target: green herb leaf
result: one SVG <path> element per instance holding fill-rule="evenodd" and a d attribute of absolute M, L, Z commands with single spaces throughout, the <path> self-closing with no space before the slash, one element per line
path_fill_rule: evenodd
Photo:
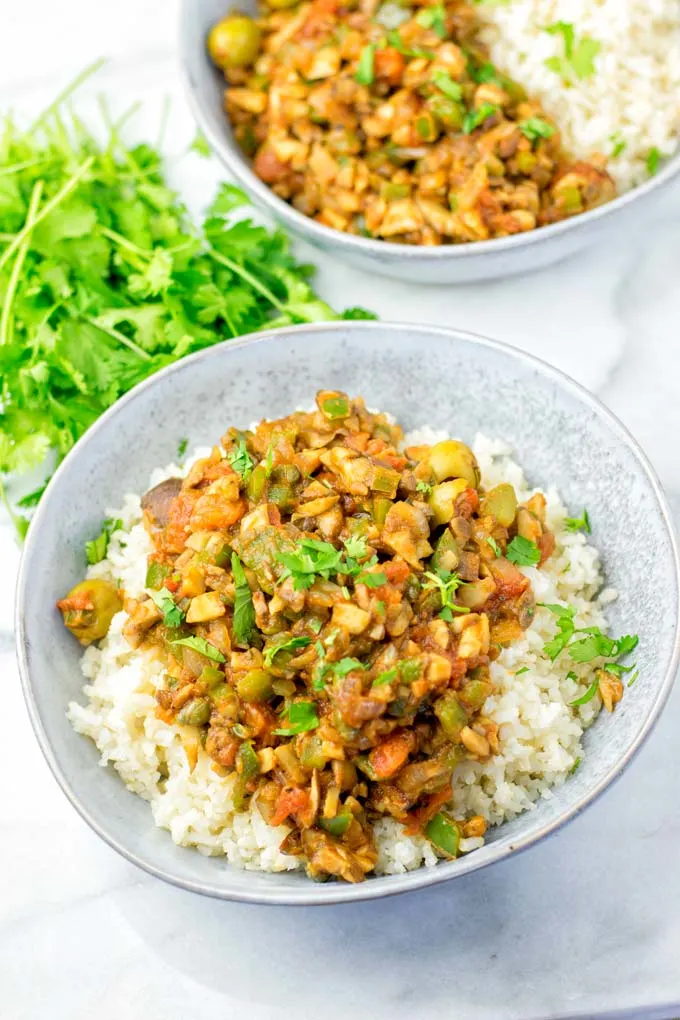
<path fill-rule="evenodd" d="M 277 558 L 286 569 L 282 575 L 281 580 L 289 576 L 293 579 L 294 590 L 304 590 L 310 588 L 318 577 L 328 581 L 332 575 L 338 573 L 343 564 L 343 554 L 330 543 L 316 539 L 304 538 L 300 542 L 296 551 L 289 553 L 283 552 L 277 553 Z"/>
<path fill-rule="evenodd" d="M 575 630 L 574 618 L 576 610 L 569 606 L 565 607 L 557 604 L 549 604 L 539 603 L 542 607 L 547 609 L 557 617 L 558 634 L 544 645 L 544 652 L 553 662 L 557 657 L 567 646 L 574 634 Z"/>
<path fill-rule="evenodd" d="M 616 158 L 624 152 L 627 146 L 627 144 L 618 131 L 610 136 L 609 140 L 612 144 L 611 158 Z"/>
<path fill-rule="evenodd" d="M 490 535 L 486 540 L 489 545 L 497 558 L 501 556 L 502 552 L 497 542 Z"/>
<path fill-rule="evenodd" d="M 282 718 L 289 723 L 287 727 L 273 730 L 275 735 L 292 736 L 318 728 L 319 720 L 315 704 L 311 701 L 298 701 L 290 704 L 284 712 Z"/>
<path fill-rule="evenodd" d="M 453 612 L 462 614 L 470 612 L 468 608 L 455 603 L 454 598 L 456 591 L 463 583 L 457 574 L 440 570 L 435 573 L 425 570 L 424 577 L 428 579 L 423 586 L 423 590 L 438 590 L 442 604 L 442 609 L 440 613 L 440 618 L 450 621 L 453 617 Z"/>
<path fill-rule="evenodd" d="M 416 486 L 416 491 L 425 496 L 425 497 L 429 496 L 432 491 L 433 487 L 431 484 L 424 481 L 419 481 Z"/>
<path fill-rule="evenodd" d="M 461 85 L 453 80 L 448 72 L 441 70 L 437 70 L 433 72 L 431 80 L 436 87 L 449 98 L 455 101 L 460 101 L 463 94 Z"/>
<path fill-rule="evenodd" d="M 582 757 L 577 757 L 574 762 L 574 763 L 569 771 L 570 775 L 574 774 L 582 763 Z"/>
<path fill-rule="evenodd" d="M 227 458 L 231 466 L 236 473 L 240 475 L 243 481 L 247 481 L 252 473 L 254 466 L 254 461 L 247 449 L 245 439 L 240 436 L 234 449 L 227 453 Z"/>
<path fill-rule="evenodd" d="M 206 640 L 197 636 L 193 635 L 185 638 L 178 639 L 171 642 L 173 645 L 189 647 L 213 661 L 222 663 L 226 661 L 224 655 L 213 645 Z"/>
<path fill-rule="evenodd" d="M 369 86 L 374 82 L 374 74 L 375 44 L 369 44 L 362 49 L 360 56 L 356 72 L 354 76 L 356 82 L 362 85 Z"/>
<path fill-rule="evenodd" d="M 352 535 L 343 541 L 347 555 L 352 558 L 358 560 L 365 559 L 369 554 L 369 550 L 367 541 L 365 537 L 358 535 Z"/>
<path fill-rule="evenodd" d="M 102 561 L 106 556 L 111 535 L 117 530 L 121 530 L 123 526 L 122 521 L 118 519 L 115 520 L 110 518 L 104 521 L 102 531 L 96 539 L 86 542 L 85 547 L 87 562 L 90 566 Z"/>
<path fill-rule="evenodd" d="M 406 57 L 432 59 L 435 54 L 430 50 L 418 47 L 410 48 L 406 46 L 398 30 L 395 29 L 387 33 L 387 41 L 390 46 Z"/>
<path fill-rule="evenodd" d="M 596 678 L 592 683 L 584 694 L 568 703 L 571 706 L 581 706 L 591 701 L 598 692 L 599 686 L 599 680 Z"/>
<path fill-rule="evenodd" d="M 292 650 L 306 647 L 311 643 L 311 639 L 306 636 L 297 636 L 278 643 L 266 649 L 263 657 L 265 668 L 273 665 L 275 656 L 280 652 L 286 650 Z"/>
<path fill-rule="evenodd" d="M 364 572 L 355 577 L 355 584 L 363 584 L 369 588 L 377 588 L 388 583 L 387 575 L 381 572 Z"/>
<path fill-rule="evenodd" d="M 180 626 L 185 616 L 175 602 L 172 594 L 167 588 L 163 587 L 159 590 L 151 590 L 150 597 L 157 607 L 163 614 L 163 621 L 164 625 L 170 628 L 176 628 Z"/>
<path fill-rule="evenodd" d="M 207 140 L 201 131 L 198 130 L 190 147 L 190 150 L 205 158 L 209 158 L 211 154 L 211 151 Z"/>
<path fill-rule="evenodd" d="M 375 688 L 394 683 L 400 673 L 397 667 L 392 668 L 382 672 L 373 680 L 372 687 Z"/>
<path fill-rule="evenodd" d="M 188 438 L 183 438 L 179 440 L 177 450 L 177 456 L 180 461 L 183 458 L 186 452 L 188 445 Z"/>
<path fill-rule="evenodd" d="M 443 4 L 437 4 L 420 10 L 415 19 L 420 26 L 432 30 L 442 40 L 446 38 L 448 34 L 446 26 L 446 10 Z"/>
<path fill-rule="evenodd" d="M 497 113 L 499 107 L 485 102 L 480 108 L 473 110 L 467 112 L 463 121 L 463 133 L 470 134 L 476 129 L 484 124 L 487 119 Z"/>
<path fill-rule="evenodd" d="M 529 667 L 524 666 L 517 670 L 514 675 L 517 676 L 521 675 L 529 671 Z"/>
<path fill-rule="evenodd" d="M 562 35 L 564 42 L 564 56 L 556 56 L 545 59 L 545 66 L 559 74 L 567 85 L 573 85 L 575 80 L 583 80 L 592 76 L 596 70 L 594 60 L 601 48 L 601 43 L 585 35 L 577 40 L 573 24 L 559 21 L 545 28 L 549 34 Z"/>
<path fill-rule="evenodd" d="M 242 645 L 248 645 L 255 631 L 255 611 L 250 587 L 240 560 L 236 553 L 232 551 L 231 564 L 235 586 L 235 596 L 233 622 L 234 635 L 238 643 Z"/>
<path fill-rule="evenodd" d="M 555 129 L 550 123 L 538 117 L 533 117 L 519 123 L 519 130 L 531 141 L 535 141 L 541 138 L 549 139 L 554 135 Z"/>
<path fill-rule="evenodd" d="M 591 534 L 591 529 L 589 517 L 587 510 L 585 508 L 582 513 L 581 517 L 577 518 L 566 517 L 564 521 L 564 525 L 567 531 L 574 532 L 581 530 L 585 531 L 587 534 Z"/>
<path fill-rule="evenodd" d="M 512 540 L 507 547 L 506 558 L 511 562 L 519 566 L 535 566 L 539 563 L 541 556 L 538 546 L 533 542 L 517 534 Z"/>
<path fill-rule="evenodd" d="M 649 150 L 646 159 L 646 169 L 650 176 L 654 175 L 658 172 L 661 156 L 659 149 L 654 147 Z"/>
<path fill-rule="evenodd" d="M 358 659 L 350 657 L 346 657 L 330 665 L 329 668 L 333 673 L 339 676 L 345 676 L 350 672 L 354 670 L 360 670 L 364 671 L 368 669 L 367 665 L 362 664 Z"/>

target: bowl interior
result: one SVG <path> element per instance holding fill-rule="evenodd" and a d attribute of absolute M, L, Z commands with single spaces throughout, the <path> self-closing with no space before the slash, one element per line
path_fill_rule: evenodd
<path fill-rule="evenodd" d="M 43 748 L 64 789 L 95 829 L 129 858 L 172 881 L 216 895 L 273 902 L 327 902 L 398 892 L 467 872 L 534 841 L 576 813 L 620 772 L 651 726 L 669 690 L 676 653 L 678 597 L 676 555 L 665 504 L 648 467 L 623 428 L 597 401 L 557 371 L 508 347 L 447 330 L 375 322 L 298 327 L 217 346 L 177 364 L 144 383 L 103 416 L 67 458 L 44 497 L 28 537 L 18 591 L 19 655 L 31 710 Z M 300 874 L 271 875 L 237 871 L 221 860 L 176 847 L 166 832 L 154 828 L 148 804 L 126 791 L 113 769 L 100 769 L 94 744 L 73 732 L 65 714 L 69 700 L 81 697 L 80 649 L 63 627 L 54 603 L 83 575 L 83 543 L 98 532 L 107 508 L 118 506 L 125 491 L 144 491 L 152 468 L 175 461 L 178 439 L 189 437 L 189 447 L 212 443 L 231 424 L 245 427 L 254 420 L 281 416 L 312 401 L 315 391 L 323 386 L 362 394 L 369 405 L 391 411 L 406 428 L 430 423 L 470 442 L 478 431 L 510 442 L 531 483 L 556 486 L 573 515 L 588 507 L 595 542 L 603 555 L 607 582 L 620 592 L 609 616 L 614 633 L 640 633 L 636 660 L 641 673 L 612 718 L 604 714 L 586 736 L 584 762 L 573 777 L 532 811 L 493 831 L 485 848 L 458 861 L 402 876 L 376 878 L 356 887 L 311 884 Z"/>

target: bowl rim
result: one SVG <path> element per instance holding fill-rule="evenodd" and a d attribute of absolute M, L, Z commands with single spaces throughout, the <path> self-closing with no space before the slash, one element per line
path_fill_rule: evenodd
<path fill-rule="evenodd" d="M 468 261 L 494 253 L 500 254 L 548 243 L 564 234 L 583 231 L 588 226 L 605 220 L 668 183 L 680 172 L 680 145 L 655 175 L 603 204 L 571 218 L 528 231 L 505 237 L 459 244 L 432 246 L 407 245 L 353 235 L 321 224 L 300 212 L 277 195 L 257 177 L 241 153 L 235 140 L 231 145 L 213 127 L 212 119 L 200 97 L 200 91 L 194 75 L 194 54 L 189 43 L 189 34 L 185 29 L 190 19 L 194 19 L 194 0 L 181 0 L 178 45 L 181 78 L 194 119 L 205 136 L 212 150 L 243 187 L 279 220 L 287 224 L 298 236 L 305 235 L 320 248 L 337 247 L 345 252 L 379 257 L 386 256 L 391 261 L 402 259 L 426 262 Z M 204 48 L 203 60 L 211 75 L 215 73 Z"/>
<path fill-rule="evenodd" d="M 49 768 L 68 800 L 88 825 L 120 855 L 143 870 L 179 888 L 219 899 L 273 905 L 318 906 L 375 899 L 432 886 L 470 873 L 525 850 L 553 834 L 591 805 L 617 780 L 647 740 L 669 696 L 680 661 L 680 554 L 671 512 L 654 468 L 630 431 L 594 394 L 568 375 L 542 359 L 512 345 L 455 328 L 413 323 L 339 320 L 267 330 L 206 348 L 159 370 L 125 394 L 94 423 L 69 452 L 50 481 L 29 528 L 17 578 L 15 601 L 16 652 L 23 693 L 33 729 Z M 290 337 L 323 331 L 338 334 L 356 329 L 370 332 L 413 331 L 449 340 L 453 339 L 514 357 L 578 398 L 603 418 L 637 461 L 654 493 L 671 549 L 675 586 L 675 628 L 668 666 L 640 730 L 632 744 L 596 785 L 561 815 L 502 847 L 491 843 L 468 855 L 430 868 L 422 867 L 403 874 L 379 876 L 355 885 L 331 883 L 322 886 L 301 881 L 299 889 L 287 889 L 233 890 L 218 880 L 194 880 L 175 875 L 127 847 L 110 832 L 105 822 L 99 823 L 68 782 L 45 731 L 34 694 L 29 667 L 24 609 L 30 589 L 30 569 L 37 545 L 42 520 L 49 515 L 50 496 L 83 447 L 105 429 L 148 388 L 162 383 L 166 377 L 184 370 L 184 366 L 213 357 L 213 352 L 287 341 Z"/>

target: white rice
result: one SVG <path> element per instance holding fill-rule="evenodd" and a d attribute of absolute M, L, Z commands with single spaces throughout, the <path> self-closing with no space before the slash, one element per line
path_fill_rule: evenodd
<path fill-rule="evenodd" d="M 625 149 L 607 166 L 621 189 L 630 188 L 648 177 L 646 163 L 649 152 L 656 148 L 663 157 L 675 151 L 680 130 L 680 3 L 676 0 L 509 0 L 503 4 L 478 3 L 477 12 L 490 26 L 485 35 L 494 63 L 541 100 L 547 113 L 554 118 L 562 131 L 565 147 L 580 158 L 588 159 L 598 152 L 610 157 L 618 141 L 625 143 Z M 562 20 L 573 25 L 577 42 L 585 35 L 600 43 L 593 75 L 566 87 L 557 73 L 544 65 L 547 58 L 565 55 L 563 35 L 548 34 L 544 28 Z"/>
<path fill-rule="evenodd" d="M 191 728 L 169 725 L 156 718 L 154 693 L 163 676 L 163 666 L 150 654 L 132 650 L 121 633 L 127 616 L 123 611 L 114 617 L 109 633 L 99 647 L 89 647 L 82 658 L 87 704 L 71 703 L 68 716 L 77 731 L 92 738 L 101 753 L 101 766 L 113 764 L 130 790 L 149 800 L 156 825 L 169 831 L 174 842 L 208 855 L 224 855 L 231 864 L 253 870 L 282 871 L 303 867 L 299 859 L 281 853 L 278 848 L 289 827 L 269 827 L 253 803 L 248 812 L 234 812 L 231 800 L 232 778 L 221 778 L 212 770 L 210 758 L 201 749 L 194 772 L 190 771 L 182 740 L 193 737 Z M 485 764 L 468 762 L 456 768 L 453 785 L 453 811 L 458 818 L 480 813 L 494 826 L 532 807 L 537 799 L 551 797 L 551 788 L 563 782 L 583 755 L 581 740 L 585 728 L 595 720 L 601 706 L 599 696 L 575 711 L 569 704 L 590 686 L 589 665 L 569 664 L 577 679 L 567 679 L 565 666 L 551 663 L 542 653 L 543 644 L 555 634 L 554 618 L 547 609 L 538 608 L 530 628 L 490 666 L 497 693 L 488 699 L 483 712 L 498 724 L 501 752 Z M 603 607 L 616 596 L 611 590 L 600 591 L 602 583 L 598 554 L 581 533 L 567 532 L 563 525 L 566 512 L 555 489 L 546 490 L 548 524 L 555 531 L 556 549 L 543 569 L 525 568 L 538 602 L 567 603 L 576 608 L 576 625 L 607 627 Z M 88 576 L 120 580 L 130 597 L 142 594 L 150 542 L 141 520 L 140 496 L 125 495 L 123 507 L 106 511 L 123 522 L 123 529 L 113 534 L 106 559 L 88 570 Z M 379 854 L 376 873 L 392 874 L 436 864 L 437 858 L 426 839 L 407 836 L 398 822 L 384 817 L 374 827 Z M 511 460 L 508 445 L 478 435 L 474 445 L 485 488 L 506 481 L 514 485 L 521 502 L 539 490 L 528 489 L 520 466 Z M 407 436 L 407 444 L 438 442 L 447 435 L 425 428 Z M 174 464 L 152 474 L 150 484 L 187 472 L 189 463 L 183 469 Z M 482 838 L 462 840 L 461 849 L 467 853 L 482 845 Z"/>

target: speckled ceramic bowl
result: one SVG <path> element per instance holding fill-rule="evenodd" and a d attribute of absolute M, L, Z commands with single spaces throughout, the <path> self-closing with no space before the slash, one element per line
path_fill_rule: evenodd
<path fill-rule="evenodd" d="M 213 896 L 277 904 L 317 904 L 364 899 L 411 890 L 454 878 L 502 859 L 548 835 L 591 803 L 623 770 L 650 731 L 668 695 L 678 659 L 678 565 L 676 547 L 665 499 L 646 458 L 624 428 L 595 398 L 555 369 L 510 347 L 453 330 L 362 322 L 303 326 L 224 343 L 163 370 L 122 399 L 97 422 L 64 461 L 45 494 L 29 532 L 18 583 L 17 624 L 19 664 L 34 728 L 49 764 L 67 796 L 96 832 L 131 861 L 174 884 Z M 68 702 L 81 694 L 80 648 L 63 626 L 54 602 L 84 574 L 84 542 L 99 531 L 106 507 L 119 505 L 125 491 L 144 491 L 152 468 L 175 460 L 178 438 L 188 436 L 189 446 L 210 444 L 230 424 L 244 426 L 263 417 L 279 417 L 311 402 L 316 389 L 329 387 L 362 394 L 369 405 L 391 411 L 407 429 L 428 423 L 471 441 L 478 430 L 510 442 L 533 484 L 556 484 L 573 514 L 589 507 L 594 541 L 602 552 L 608 581 L 621 595 L 611 611 L 612 632 L 638 632 L 641 640 L 635 657 L 641 674 L 612 717 L 602 717 L 586 735 L 584 762 L 573 777 L 532 811 L 491 832 L 485 847 L 454 862 L 397 876 L 373 878 L 360 885 L 312 883 L 302 873 L 266 874 L 236 870 L 224 861 L 175 846 L 166 832 L 154 827 L 148 804 L 127 791 L 113 768 L 101 769 L 94 744 L 73 731 L 65 715 Z"/>
<path fill-rule="evenodd" d="M 182 0 L 179 27 L 180 58 L 188 95 L 195 118 L 214 151 L 234 178 L 249 192 L 253 199 L 284 224 L 289 231 L 361 269 L 417 283 L 458 283 L 496 278 L 546 267 L 606 237 L 612 243 L 633 244 L 653 205 L 680 170 L 679 150 L 653 178 L 609 203 L 582 215 L 541 229 L 505 238 L 469 244 L 434 247 L 417 247 L 353 236 L 324 226 L 303 215 L 277 196 L 253 172 L 249 162 L 234 139 L 223 106 L 224 80 L 211 63 L 206 50 L 206 39 L 210 28 L 233 7 L 253 14 L 258 6 L 256 0 Z"/>

